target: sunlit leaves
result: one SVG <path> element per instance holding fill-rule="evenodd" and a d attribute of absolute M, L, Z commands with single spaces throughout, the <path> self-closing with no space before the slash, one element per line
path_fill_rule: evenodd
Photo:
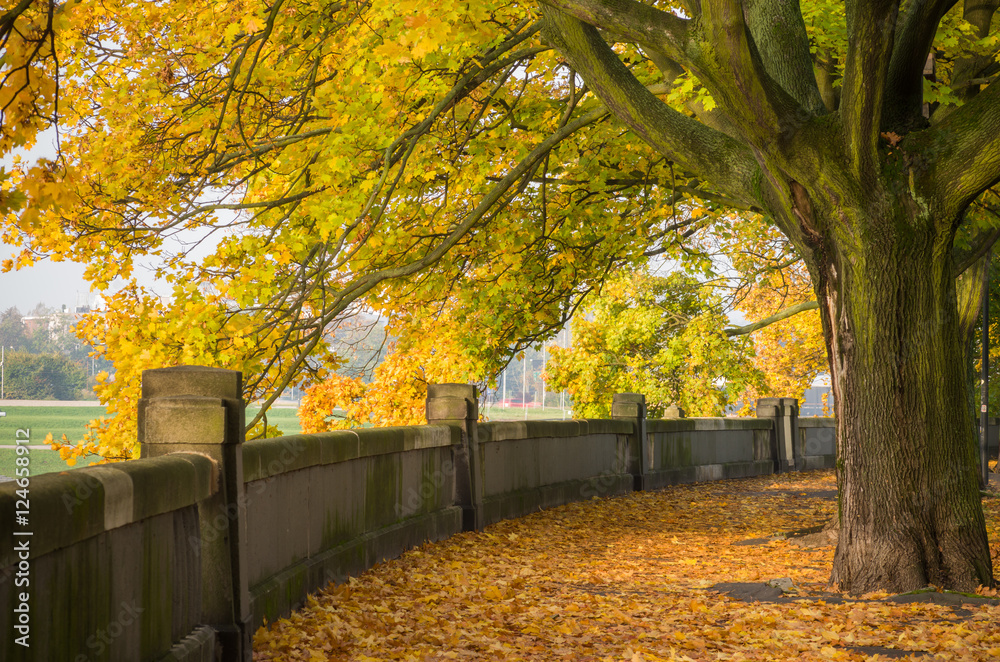
<path fill-rule="evenodd" d="M 751 364 L 752 347 L 742 339 L 733 342 L 724 335 L 725 318 L 720 312 L 717 294 L 693 278 L 676 273 L 666 277 L 640 272 L 623 273 L 610 282 L 601 294 L 592 300 L 585 314 L 574 318 L 573 345 L 570 349 L 552 348 L 547 380 L 553 389 L 567 389 L 574 398 L 574 411 L 585 417 L 608 417 L 613 393 L 633 392 L 645 394 L 650 417 L 660 417 L 668 405 L 677 404 L 694 416 L 721 415 L 727 406 L 733 404 L 748 385 L 759 383 L 761 377 Z"/>
<path fill-rule="evenodd" d="M 331 332 L 364 305 L 395 319 L 401 339 L 418 337 L 424 320 L 440 320 L 443 336 L 451 337 L 474 382 L 487 380 L 521 348 L 544 340 L 617 269 L 643 264 L 649 252 L 674 260 L 704 281 L 715 277 L 715 264 L 697 238 L 724 204 L 704 181 L 695 180 L 604 113 L 593 93 L 540 33 L 538 6 L 513 2 L 464 3 L 407 1 L 386 3 L 279 0 L 266 6 L 242 0 L 142 3 L 113 1 L 59 4 L 55 35 L 60 64 L 60 154 L 50 162 L 20 163 L 0 177 L 0 209 L 7 212 L 2 240 L 23 247 L 7 269 L 50 255 L 84 261 L 95 288 L 109 291 L 115 309 L 87 323 L 85 334 L 119 367 L 121 381 L 137 380 L 139 368 L 194 361 L 246 370 L 247 399 L 272 398 L 289 385 L 321 383 L 339 363 L 326 346 Z M 642 84 L 685 114 L 703 117 L 715 103 L 691 72 L 663 73 L 636 44 L 616 43 L 614 49 Z M 821 1 L 803 6 L 816 61 L 836 78 L 846 36 L 839 4 Z M 988 45 L 969 42 L 968 27 L 951 15 L 940 37 L 942 47 L 982 55 Z M 51 105 L 55 88 L 47 51 L 40 51 L 34 94 L 40 119 Z M 24 114 L 4 120 L 10 145 L 28 143 L 39 125 Z M 143 264 L 150 264 L 159 282 L 150 289 L 121 285 L 142 277 Z M 706 334 L 689 340 L 707 357 L 717 351 Z M 4 56 L 7 66 L 26 60 L 15 39 Z M 440 350 L 412 344 L 418 366 Z M 126 395 L 125 387 L 108 386 L 101 392 L 106 402 Z M 689 396 L 709 408 L 709 387 L 703 384 Z M 125 401 L 111 404 L 122 416 L 121 435 L 128 431 Z M 18 20 L 44 19 L 40 4 Z M 117 458 L 125 436 L 109 445 Z"/>
<path fill-rule="evenodd" d="M 727 261 L 741 276 L 735 292 L 733 305 L 749 323 L 760 321 L 797 304 L 816 299 L 812 283 L 802 262 L 781 235 L 759 218 L 747 218 L 726 230 L 726 222 L 719 223 L 714 234 Z M 744 413 L 750 413 L 758 397 L 793 397 L 803 399 L 806 390 L 811 387 L 817 376 L 828 369 L 825 343 L 818 309 L 802 312 L 753 332 L 754 365 L 761 373 L 762 381 L 748 385 L 741 398 Z"/>
<path fill-rule="evenodd" d="M 5 155 L 15 148 L 34 146 L 38 133 L 51 126 L 55 119 L 58 90 L 56 71 L 57 61 L 54 45 L 55 35 L 65 29 L 76 2 L 59 3 L 36 0 L 24 6 L 20 3 L 10 3 L 0 11 L 0 155 Z M 0 214 L 8 210 L 0 205 Z"/>

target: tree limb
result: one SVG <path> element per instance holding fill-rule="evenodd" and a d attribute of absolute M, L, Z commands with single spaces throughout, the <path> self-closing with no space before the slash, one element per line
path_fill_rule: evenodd
<path fill-rule="evenodd" d="M 797 304 L 757 322 L 740 327 L 726 329 L 725 333 L 727 337 L 732 337 L 749 334 L 756 331 L 805 311 L 818 309 L 819 305 L 817 301 L 808 301 Z"/>
<path fill-rule="evenodd" d="M 13 29 L 14 23 L 19 16 L 26 11 L 35 0 L 20 0 L 18 4 L 0 14 L 0 39 L 5 40 L 7 36 Z"/>
<path fill-rule="evenodd" d="M 859 182 L 877 181 L 879 169 L 878 142 L 884 102 L 885 82 L 891 57 L 899 2 L 890 0 L 851 0 L 846 5 L 848 42 L 842 89 L 840 112 L 844 144 L 851 170 Z"/>
<path fill-rule="evenodd" d="M 1000 228 L 983 229 L 984 230 L 970 242 L 972 245 L 968 251 L 961 252 L 955 251 L 954 262 L 954 272 L 957 278 L 978 262 L 993 246 L 1000 237 Z"/>
<path fill-rule="evenodd" d="M 923 70 L 939 24 L 944 15 L 954 6 L 957 0 L 934 0 L 930 1 L 911 2 L 896 36 L 886 81 L 885 104 L 881 122 L 881 130 L 903 133 L 922 122 L 924 74 Z"/>
<path fill-rule="evenodd" d="M 962 272 L 956 277 L 956 293 L 957 297 L 959 329 L 963 343 L 967 343 L 971 341 L 976 324 L 980 317 L 982 298 L 984 293 L 983 282 L 983 272 L 987 267 L 986 250 Z"/>
<path fill-rule="evenodd" d="M 965 20 L 976 27 L 979 38 L 985 38 L 989 34 L 991 23 L 993 16 L 1000 7 L 1000 0 L 965 0 L 963 8 L 963 15 Z"/>
<path fill-rule="evenodd" d="M 1000 81 L 996 81 L 965 104 L 947 116 L 944 120 L 921 137 L 925 152 L 941 152 L 927 154 L 933 158 L 928 173 L 935 182 L 935 188 L 943 201 L 948 214 L 956 216 L 981 193 L 1000 179 Z"/>
<path fill-rule="evenodd" d="M 703 5 L 703 18 L 700 24 L 704 43 L 708 45 L 701 71 L 695 73 L 711 92 L 713 97 L 738 127 L 742 138 L 760 152 L 772 152 L 802 125 L 808 114 L 790 94 L 768 74 L 760 55 L 752 41 L 749 29 L 745 21 L 741 0 L 714 0 Z"/>
<path fill-rule="evenodd" d="M 608 31 L 624 40 L 636 43 L 644 48 L 662 53 L 689 69 L 700 69 L 691 54 L 690 29 L 691 20 L 678 17 L 635 0 L 543 0 L 544 4 L 560 11 L 581 21 Z"/>
<path fill-rule="evenodd" d="M 798 1 L 776 0 L 748 0 L 745 4 L 746 21 L 766 72 L 773 79 L 804 108 L 811 113 L 824 114 L 826 110 L 813 69 L 808 36 Z"/>
<path fill-rule="evenodd" d="M 754 204 L 754 175 L 760 169 L 752 153 L 745 145 L 674 110 L 655 97 L 632 75 L 594 27 L 556 10 L 542 6 L 554 38 L 578 71 L 612 112 L 655 149 L 687 170 L 716 185 L 722 192 L 747 204 Z"/>
<path fill-rule="evenodd" d="M 729 117 L 737 120 L 742 133 L 750 137 L 750 142 L 760 148 L 771 144 L 790 128 L 796 128 L 802 124 L 797 100 L 769 75 L 756 49 L 748 37 L 739 0 L 716 0 L 703 7 L 704 18 L 699 24 L 702 33 L 696 42 L 692 37 L 689 19 L 683 19 L 633 0 L 542 0 L 543 4 L 630 42 L 638 43 L 647 53 L 659 55 L 654 58 L 659 67 L 664 59 L 674 60 L 703 82 Z M 813 94 L 809 98 L 809 112 L 825 110 L 812 71 L 804 25 L 800 12 L 796 11 L 801 34 L 792 29 L 793 43 L 801 49 L 800 58 L 792 58 L 808 76 L 805 83 L 794 83 L 795 90 L 812 88 Z M 775 72 L 782 68 L 776 62 L 789 59 L 787 52 L 775 52 Z M 774 31 L 767 33 L 762 29 L 762 37 L 771 38 Z M 791 84 L 797 76 L 783 76 Z M 791 43 L 784 40 L 778 50 Z M 702 42 L 711 43 L 712 47 L 704 48 Z M 801 73 L 798 65 L 794 73 Z"/>

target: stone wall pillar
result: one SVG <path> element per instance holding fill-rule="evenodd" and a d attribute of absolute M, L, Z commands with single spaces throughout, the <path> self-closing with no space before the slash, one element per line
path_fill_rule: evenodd
<path fill-rule="evenodd" d="M 798 421 L 798 400 L 794 398 L 762 398 L 757 400 L 756 409 L 756 417 L 772 419 L 773 423 L 771 449 L 775 467 L 775 473 L 783 473 L 800 469 L 803 461 L 800 455 Z"/>
<path fill-rule="evenodd" d="M 478 390 L 475 386 L 466 384 L 429 384 L 426 406 L 427 424 L 456 426 L 462 429 L 462 443 L 454 452 L 456 503 L 463 509 L 463 531 L 474 531 L 483 529 L 481 459 L 479 454 L 478 431 Z"/>
<path fill-rule="evenodd" d="M 199 504 L 200 538 L 189 543 L 198 546 L 201 563 L 202 621 L 217 632 L 217 648 L 224 662 L 250 662 L 252 658 L 251 640 L 253 628 L 246 568 L 247 552 L 246 510 L 242 447 L 244 441 L 245 408 L 242 396 L 242 374 L 238 371 L 192 366 L 145 370 L 142 379 L 142 394 L 139 404 L 138 433 L 142 458 L 150 458 L 178 452 L 193 452 L 209 456 L 219 468 L 219 489 L 215 495 Z"/>
<path fill-rule="evenodd" d="M 685 410 L 675 403 L 667 407 L 664 412 L 663 419 L 675 419 L 686 418 L 686 414 Z"/>
<path fill-rule="evenodd" d="M 647 412 L 644 394 L 630 393 L 620 393 L 613 396 L 611 415 L 612 419 L 627 420 L 634 422 L 634 434 L 630 444 L 626 470 L 633 475 L 633 490 L 638 491 L 645 489 L 645 476 L 653 470 L 652 445 L 647 434 L 646 416 Z"/>

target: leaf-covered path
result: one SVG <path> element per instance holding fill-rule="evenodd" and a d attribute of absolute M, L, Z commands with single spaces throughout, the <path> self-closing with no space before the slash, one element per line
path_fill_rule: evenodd
<path fill-rule="evenodd" d="M 827 585 L 834 546 L 802 547 L 778 534 L 824 523 L 835 511 L 835 480 L 830 471 L 671 487 L 663 491 L 572 504 L 420 547 L 316 596 L 306 608 L 256 633 L 254 661 L 401 660 L 861 660 L 889 659 L 1000 660 L 1000 607 L 981 601 L 974 605 L 895 602 L 877 594 L 857 600 L 829 592 Z M 710 589 L 719 583 L 764 582 L 787 576 L 795 586 L 776 601 L 745 602 Z M 995 567 L 1000 567 L 1000 498 L 984 499 Z"/>

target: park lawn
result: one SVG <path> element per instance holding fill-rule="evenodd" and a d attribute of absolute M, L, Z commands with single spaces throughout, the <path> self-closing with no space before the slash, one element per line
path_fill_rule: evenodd
<path fill-rule="evenodd" d="M 70 441 L 81 440 L 85 431 L 86 423 L 105 414 L 105 409 L 100 406 L 87 407 L 5 406 L 0 408 L 6 415 L 0 419 L 0 445 L 14 445 L 18 430 L 28 429 L 31 445 L 44 445 L 47 434 L 51 433 L 54 439 L 60 439 L 64 433 Z M 34 448 L 30 450 L 29 461 L 30 476 L 70 469 L 55 450 Z M 15 449 L 0 449 L 0 476 L 14 477 L 17 455 Z M 90 462 L 100 460 L 98 456 L 92 455 L 77 461 L 76 467 L 87 466 Z"/>
<path fill-rule="evenodd" d="M 106 414 L 104 407 L 97 405 L 91 407 L 27 406 L 8 406 L 0 407 L 7 415 L 0 419 L 0 445 L 13 444 L 16 429 L 30 429 L 31 444 L 42 444 L 47 434 L 51 432 L 55 439 L 60 439 L 64 433 L 70 441 L 82 439 L 87 422 Z"/>
<path fill-rule="evenodd" d="M 483 408 L 482 413 L 486 421 L 529 420 L 561 420 L 572 417 L 569 409 L 565 409 L 553 407 L 510 407 L 488 406 Z"/>
<path fill-rule="evenodd" d="M 89 466 L 91 462 L 96 462 L 100 460 L 100 456 L 92 454 L 78 460 L 74 467 L 69 467 L 56 451 L 48 449 L 36 449 L 29 450 L 29 469 L 31 477 L 46 473 L 65 471 L 78 468 Z M 12 449 L 0 449 L 0 476 L 12 478 L 16 476 L 15 472 L 17 456 L 16 451 Z"/>
<path fill-rule="evenodd" d="M 835 547 L 824 538 L 807 547 L 779 534 L 821 524 L 833 516 L 836 506 L 834 473 L 825 471 L 676 486 L 663 490 L 569 504 L 420 546 L 341 585 L 332 585 L 309 599 L 307 607 L 257 630 L 254 640 L 254 662 L 461 659 L 655 662 L 666 660 L 886 660 L 891 659 L 1000 660 L 1000 606 L 979 603 L 958 610 L 944 604 L 896 601 L 881 593 L 851 599 L 827 587 Z M 795 585 L 778 599 L 740 600 L 711 588 L 724 582 L 759 586 L 784 577 Z M 995 492 L 983 501 L 994 559 L 1000 551 L 1000 501 Z"/>
<path fill-rule="evenodd" d="M 267 415 L 267 421 L 269 426 L 275 426 L 281 431 L 283 435 L 293 435 L 301 433 L 301 428 L 297 414 L 297 409 L 293 407 L 283 407 L 279 408 L 272 408 Z M 247 407 L 246 421 L 249 422 L 258 410 L 256 407 Z"/>
<path fill-rule="evenodd" d="M 107 413 L 102 406 L 87 407 L 5 406 L 0 409 L 7 414 L 0 418 L 0 446 L 15 445 L 16 430 L 29 429 L 31 445 L 43 445 L 47 434 L 51 433 L 54 439 L 60 439 L 64 433 L 70 441 L 79 441 L 84 435 L 86 423 Z M 57 451 L 35 448 L 30 451 L 30 473 L 34 475 L 71 469 L 59 456 Z M 275 408 L 268 415 L 269 425 L 275 425 L 286 435 L 299 434 L 301 430 L 295 408 Z M 15 477 L 16 450 L 0 448 L 0 476 Z M 85 467 L 101 458 L 96 455 L 90 455 L 77 461 L 75 468 Z M 256 413 L 257 409 L 248 409 L 248 418 Z"/>

